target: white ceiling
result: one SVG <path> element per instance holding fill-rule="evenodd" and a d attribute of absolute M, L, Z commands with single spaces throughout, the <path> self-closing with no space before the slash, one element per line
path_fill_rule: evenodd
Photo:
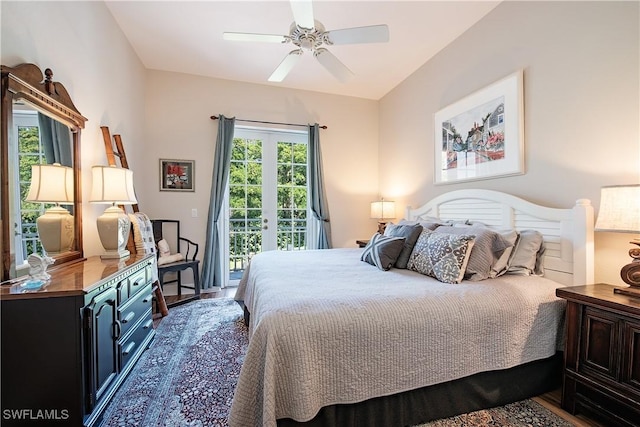
<path fill-rule="evenodd" d="M 447 45 L 493 9 L 501 1 L 343 1 L 315 0 L 313 4 L 314 17 L 329 30 L 383 24 L 389 26 L 390 42 L 384 43 L 329 46 L 329 50 L 347 66 L 356 76 L 347 83 L 340 83 L 306 51 L 303 57 L 287 77 L 281 83 L 271 83 L 266 80 L 292 48 L 292 44 L 226 41 L 221 37 L 224 31 L 287 35 L 293 19 L 290 3 L 286 1 L 140 1 L 106 0 L 106 4 L 146 68 L 335 94 L 378 100 Z"/>

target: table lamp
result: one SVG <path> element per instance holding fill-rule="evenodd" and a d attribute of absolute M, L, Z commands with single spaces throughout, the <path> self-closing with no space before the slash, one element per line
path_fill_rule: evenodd
<path fill-rule="evenodd" d="M 640 184 L 635 185 L 619 185 L 602 187 L 600 208 L 594 231 L 602 231 L 640 234 Z M 629 250 L 629 254 L 633 261 L 621 268 L 621 277 L 624 282 L 630 285 L 630 288 L 617 288 L 614 292 L 636 297 L 640 297 L 640 247 Z M 636 238 L 629 243 L 640 246 L 640 239 Z"/>
<path fill-rule="evenodd" d="M 395 202 L 391 201 L 385 201 L 383 199 L 380 201 L 371 202 L 370 218 L 378 219 L 378 233 L 383 234 L 386 227 L 387 221 L 384 220 L 395 219 Z"/>
<path fill-rule="evenodd" d="M 73 168 L 55 163 L 47 164 L 32 165 L 32 172 L 29 190 L 25 200 L 30 202 L 55 203 L 55 206 L 48 209 L 36 221 L 39 238 L 47 255 L 52 256 L 71 250 L 74 240 L 74 219 L 67 209 L 63 208 L 59 204 L 74 204 L 74 191 Z"/>
<path fill-rule="evenodd" d="M 118 205 L 137 204 L 133 184 L 133 172 L 128 169 L 119 168 L 114 166 L 92 166 L 92 173 L 93 181 L 90 202 L 95 203 L 111 204 L 101 216 L 97 218 L 97 227 L 100 239 L 105 251 L 100 258 L 107 259 L 114 258 L 118 259 L 127 257 L 131 254 L 126 248 L 130 231 L 130 219 Z"/>

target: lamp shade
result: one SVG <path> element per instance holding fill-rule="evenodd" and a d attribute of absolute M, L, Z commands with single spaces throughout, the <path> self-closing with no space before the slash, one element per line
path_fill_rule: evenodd
<path fill-rule="evenodd" d="M 133 172 L 128 169 L 120 168 L 113 166 L 92 166 L 92 189 L 89 201 L 95 203 L 124 204 L 135 204 L 137 201 L 133 185 Z"/>
<path fill-rule="evenodd" d="M 29 191 L 25 199 L 26 201 L 37 202 L 67 204 L 73 204 L 74 198 L 74 189 L 73 170 L 71 167 L 61 166 L 58 162 L 51 165 L 47 164 L 32 165 L 32 173 Z"/>
<path fill-rule="evenodd" d="M 602 187 L 601 192 L 601 196 L 600 207 L 594 231 L 624 232 L 622 233 L 640 233 L 640 184 L 636 185 L 623 185 Z"/>
<path fill-rule="evenodd" d="M 395 218 L 395 202 L 391 201 L 376 201 L 371 203 L 370 217 L 377 219 L 391 219 Z"/>

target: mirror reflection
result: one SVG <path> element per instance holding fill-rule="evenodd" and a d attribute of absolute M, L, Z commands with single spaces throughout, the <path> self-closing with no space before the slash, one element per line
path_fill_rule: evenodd
<path fill-rule="evenodd" d="M 44 254 L 53 257 L 72 250 L 74 237 L 73 208 L 73 163 L 72 134 L 67 126 L 38 111 L 23 101 L 18 101 L 13 103 L 13 127 L 9 143 L 10 157 L 15 159 L 12 179 L 17 185 L 11 186 L 15 192 L 12 196 L 16 202 L 13 211 L 15 262 L 17 266 L 24 264 L 29 254 L 35 253 Z"/>

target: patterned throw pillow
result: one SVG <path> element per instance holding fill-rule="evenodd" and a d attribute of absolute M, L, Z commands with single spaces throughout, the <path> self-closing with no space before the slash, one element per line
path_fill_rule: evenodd
<path fill-rule="evenodd" d="M 369 242 L 364 248 L 361 256 L 361 260 L 377 267 L 381 270 L 386 271 L 390 269 L 396 261 L 403 248 L 405 239 L 398 237 L 389 237 L 377 233 L 372 236 Z"/>
<path fill-rule="evenodd" d="M 475 225 L 469 226 L 462 225 L 458 226 L 452 226 L 438 227 L 433 233 L 440 233 L 458 235 L 475 235 L 474 243 L 465 272 L 465 279 L 479 281 L 491 277 L 491 268 L 500 257 L 507 247 L 513 246 L 501 234 L 482 225 Z"/>
<path fill-rule="evenodd" d="M 464 276 L 465 271 L 474 242 L 475 236 L 471 235 L 460 235 L 435 233 L 434 232 L 424 229 L 417 241 L 408 263 L 408 269 L 433 277 L 442 282 L 447 283 L 460 283 Z"/>

